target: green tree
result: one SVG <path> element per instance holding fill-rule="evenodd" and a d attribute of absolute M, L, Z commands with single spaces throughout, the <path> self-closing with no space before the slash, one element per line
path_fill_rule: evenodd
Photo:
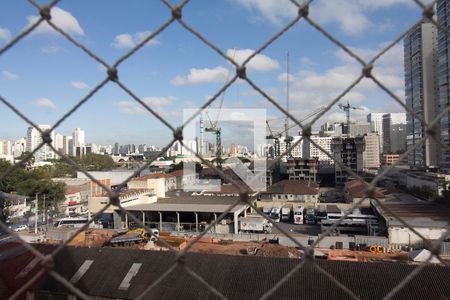
<path fill-rule="evenodd" d="M 185 163 L 181 162 L 177 164 L 172 164 L 170 168 L 170 172 L 177 170 L 180 170 L 184 168 L 184 164 Z M 199 162 L 195 162 L 195 172 L 200 174 L 203 168 L 203 167 Z"/>
<path fill-rule="evenodd" d="M 80 165 L 88 171 L 104 171 L 113 169 L 116 165 L 112 158 L 108 155 L 103 155 L 91 153 L 89 153 L 79 159 L 78 162 Z"/>

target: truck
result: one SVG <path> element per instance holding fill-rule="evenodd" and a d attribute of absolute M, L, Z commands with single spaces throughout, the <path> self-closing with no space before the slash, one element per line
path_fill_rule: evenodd
<path fill-rule="evenodd" d="M 315 209 L 311 208 L 309 208 L 305 210 L 304 215 L 304 223 L 307 224 L 315 224 L 317 223 Z"/>
<path fill-rule="evenodd" d="M 294 211 L 294 224 L 303 224 L 304 222 L 304 207 L 302 206 L 297 206 Z"/>
<path fill-rule="evenodd" d="M 270 213 L 270 218 L 275 222 L 280 222 L 281 216 L 281 208 L 279 207 L 273 207 Z"/>
<path fill-rule="evenodd" d="M 266 219 L 262 217 L 258 216 L 246 216 L 248 217 L 243 217 L 239 218 L 240 230 L 242 232 L 248 232 L 267 233 L 271 233 L 272 231 L 272 224 Z"/>
<path fill-rule="evenodd" d="M 156 241 L 156 240 L 155 236 L 159 236 L 159 232 L 158 229 L 152 229 L 152 236 L 143 228 L 135 228 L 137 229 L 129 230 L 124 233 L 112 238 L 110 241 L 110 245 L 114 247 L 117 246 L 130 246 L 130 245 L 142 243 L 150 241 Z"/>
<path fill-rule="evenodd" d="M 281 220 L 286 222 L 291 220 L 292 212 L 293 205 L 291 204 L 286 204 L 282 206 L 281 211 Z"/>

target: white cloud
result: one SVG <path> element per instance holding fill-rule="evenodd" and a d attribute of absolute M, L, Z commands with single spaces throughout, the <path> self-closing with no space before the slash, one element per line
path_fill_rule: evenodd
<path fill-rule="evenodd" d="M 267 0 L 263 1 L 259 0 L 234 0 L 236 3 L 241 5 L 250 10 L 257 10 L 267 19 L 273 24 L 280 25 L 282 20 L 288 18 L 293 18 L 297 11 L 296 7 L 288 1 L 272 0 Z"/>
<path fill-rule="evenodd" d="M 336 24 L 343 33 L 350 36 L 360 35 L 371 28 L 374 24 L 367 15 L 367 12 L 379 9 L 385 9 L 395 5 L 406 5 L 411 6 L 415 5 L 411 0 L 381 0 L 377 1 L 369 0 L 318 0 L 311 3 L 310 13 L 310 17 L 315 20 L 320 24 Z M 272 0 L 235 0 L 233 1 L 249 10 L 253 10 L 257 11 L 267 20 L 275 25 L 279 25 L 296 16 L 298 9 L 288 1 Z"/>
<path fill-rule="evenodd" d="M 144 31 L 142 32 L 138 32 L 134 34 L 130 34 L 126 33 L 117 35 L 114 39 L 112 46 L 119 49 L 123 49 L 132 48 L 134 47 L 141 42 L 153 32 L 149 31 Z M 159 44 L 159 41 L 154 38 L 151 39 L 151 40 L 146 43 L 146 45 L 152 45 Z"/>
<path fill-rule="evenodd" d="M 179 75 L 170 81 L 174 85 L 185 85 L 192 84 L 207 83 L 224 82 L 228 76 L 229 71 L 225 68 L 221 66 L 212 69 L 208 68 L 199 69 L 195 68 L 192 68 L 187 76 L 183 76 Z"/>
<path fill-rule="evenodd" d="M 48 54 L 52 54 L 60 52 L 60 51 L 64 49 L 60 47 L 55 44 L 49 44 L 49 45 L 42 47 L 41 50 L 44 53 Z"/>
<path fill-rule="evenodd" d="M 88 89 L 89 87 L 86 83 L 79 81 L 72 81 L 71 84 L 71 86 L 77 89 Z"/>
<path fill-rule="evenodd" d="M 4 28 L 1 28 L 0 26 L 0 40 L 4 40 L 6 41 L 10 39 L 11 35 L 10 31 L 8 29 Z"/>
<path fill-rule="evenodd" d="M 168 105 L 174 101 L 176 99 L 173 97 L 147 97 L 143 99 L 143 102 L 151 107 L 159 107 Z"/>
<path fill-rule="evenodd" d="M 51 20 L 57 27 L 70 34 L 84 35 L 84 31 L 80 25 L 77 19 L 69 12 L 62 9 L 58 7 L 53 7 L 51 10 Z M 57 32 L 44 21 L 34 30 L 32 34 L 56 33 Z M 27 16 L 28 23 L 28 27 L 29 27 L 38 21 L 40 17 L 38 16 Z"/>
<path fill-rule="evenodd" d="M 144 114 L 149 113 L 141 104 L 135 101 L 120 101 L 115 103 L 121 113 L 133 115 L 140 115 Z M 173 97 L 147 97 L 143 99 L 143 102 L 151 108 L 158 111 L 158 112 L 163 111 L 163 107 L 168 105 L 176 99 Z"/>
<path fill-rule="evenodd" d="M 2 75 L 7 79 L 12 80 L 16 80 L 20 78 L 17 74 L 12 73 L 8 71 L 4 70 L 3 72 L 2 70 Z"/>
<path fill-rule="evenodd" d="M 48 108 L 53 109 L 56 107 L 52 100 L 51 100 L 47 98 L 38 98 L 40 99 L 36 99 L 34 102 L 35 105 L 40 107 L 44 107 Z"/>
<path fill-rule="evenodd" d="M 257 71 L 269 71 L 279 69 L 280 65 L 277 61 L 263 54 L 258 54 L 250 60 L 246 66 L 250 69 Z M 246 59 L 254 53 L 254 50 L 250 49 L 239 49 L 241 50 L 227 49 L 227 55 L 235 60 L 238 64 L 242 64 Z"/>
<path fill-rule="evenodd" d="M 290 111 L 293 115 L 300 119 L 318 107 L 327 105 L 346 89 L 360 76 L 362 69 L 361 65 L 342 51 L 338 50 L 334 53 L 337 59 L 334 67 L 324 70 L 310 69 L 306 70 L 300 67 L 300 71 L 291 73 Z M 347 101 L 356 106 L 362 106 L 363 110 L 352 111 L 351 119 L 364 122 L 368 111 L 367 107 L 372 107 L 371 111 L 375 111 L 377 105 L 381 110 L 385 107 L 390 107 L 389 103 L 398 110 L 398 105 L 370 79 L 364 78 L 359 84 L 343 97 L 342 103 Z M 403 59 L 403 53 L 401 45 L 396 45 L 375 62 L 373 72 L 374 76 L 402 99 L 404 98 Z M 315 125 L 319 125 L 326 121 L 338 121 L 346 116 L 342 113 L 337 106 L 333 106 Z M 367 61 L 387 45 L 381 44 L 373 49 L 363 48 L 351 48 Z M 276 98 L 284 108 L 285 90 L 281 89 L 272 95 Z M 281 73 L 278 77 L 279 81 L 286 83 L 286 73 Z"/>

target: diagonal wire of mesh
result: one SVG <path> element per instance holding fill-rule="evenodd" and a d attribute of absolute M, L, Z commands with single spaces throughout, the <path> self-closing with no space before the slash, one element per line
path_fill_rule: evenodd
<path fill-rule="evenodd" d="M 356 208 L 366 199 L 371 199 L 387 211 L 402 224 L 422 239 L 427 248 L 443 263 L 449 265 L 440 257 L 439 250 L 445 235 L 437 243 L 433 243 L 424 237 L 397 214 L 389 209 L 374 193 L 377 182 L 385 177 L 388 172 L 410 153 L 430 139 L 434 140 L 443 148 L 450 150 L 450 146 L 443 142 L 434 129 L 440 119 L 450 112 L 450 107 L 445 108 L 431 121 L 426 123 L 423 118 L 409 107 L 392 91 L 371 72 L 377 60 L 405 37 L 411 29 L 422 21 L 419 20 L 380 51 L 373 58 L 367 62 L 346 45 L 328 32 L 317 22 L 309 16 L 311 0 L 300 3 L 294 0 L 288 1 L 297 8 L 297 15 L 253 52 L 243 63 L 239 64 L 200 32 L 183 19 L 183 8 L 192 1 L 184 0 L 175 6 L 166 0 L 160 1 L 169 9 L 170 17 L 114 63 L 110 65 L 98 55 L 55 24 L 52 20 L 52 9 L 62 0 L 55 0 L 41 6 L 34 0 L 28 0 L 38 10 L 39 16 L 36 22 L 21 32 L 0 49 L 0 56 L 9 51 L 14 51 L 14 47 L 30 34 L 42 23 L 46 23 L 68 41 L 106 69 L 106 77 L 102 80 L 56 122 L 48 132 L 42 130 L 9 101 L 0 95 L 0 101 L 15 114 L 31 126 L 37 129 L 42 136 L 42 143 L 28 155 L 0 175 L 0 181 L 31 159 L 40 148 L 47 145 L 64 160 L 101 187 L 109 198 L 109 202 L 92 218 L 90 222 L 111 206 L 115 207 L 153 235 L 153 231 L 138 218 L 121 205 L 119 195 L 94 177 L 73 160 L 53 147 L 50 132 L 59 126 L 70 116 L 89 101 L 100 90 L 110 82 L 115 84 L 151 115 L 167 127 L 173 133 L 173 139 L 154 158 L 147 162 L 119 185 L 119 190 L 140 173 L 178 141 L 204 164 L 215 170 L 224 181 L 230 183 L 239 190 L 239 199 L 235 202 L 182 250 L 178 252 L 160 236 L 154 236 L 176 256 L 176 262 L 138 297 L 143 298 L 178 267 L 183 267 L 187 273 L 218 298 L 227 299 L 224 295 L 193 270 L 184 265 L 185 255 L 199 240 L 209 232 L 237 205 L 241 203 L 247 204 L 271 223 L 303 251 L 300 263 L 265 292 L 260 299 L 268 299 L 287 281 L 306 264 L 312 264 L 321 274 L 329 279 L 352 299 L 360 299 L 351 290 L 314 262 L 313 249 L 324 237 L 328 235 Z M 411 148 L 401 155 L 400 160 L 376 176 L 370 183 L 366 183 L 366 194 L 361 200 L 351 206 L 339 220 L 335 223 L 311 245 L 307 246 L 300 243 L 287 231 L 275 223 L 258 209 L 251 200 L 255 195 L 249 196 L 249 191 L 198 153 L 183 143 L 182 130 L 198 115 L 239 79 L 246 81 L 254 90 L 302 129 L 302 137 L 278 158 L 278 162 L 303 140 L 307 140 L 331 159 L 344 171 L 361 182 L 365 182 L 361 177 L 310 138 L 312 125 L 361 82 L 365 78 L 369 79 L 402 107 L 426 129 L 425 136 Z M 187 34 L 191 34 L 218 55 L 234 66 L 236 74 L 227 82 L 186 122 L 179 128 L 174 127 L 119 79 L 119 66 L 125 61 L 138 52 L 146 43 L 155 38 L 174 23 L 180 24 Z M 309 123 L 302 123 L 270 96 L 251 79 L 245 71 L 249 62 L 269 47 L 299 22 L 303 22 L 309 25 L 361 65 L 361 74 L 340 94 L 335 99 L 331 99 L 326 108 Z M 44 255 L 35 248 L 21 239 L 19 235 L 0 222 L 0 227 L 8 232 L 27 249 L 40 259 L 42 269 L 31 280 L 12 295 L 12 299 L 20 298 L 28 288 L 46 272 L 79 298 L 89 299 L 82 291 L 53 270 L 53 258 L 79 233 L 88 227 L 89 223 L 83 226 L 65 242 L 57 247 L 50 255 Z M 449 36 L 448 28 L 438 23 L 434 15 L 435 1 L 426 5 L 419 0 L 413 0 L 422 11 L 423 18 L 431 21 L 442 32 Z M 391 299 L 409 283 L 427 265 L 425 264 L 415 269 L 407 276 L 391 291 L 384 298 Z"/>

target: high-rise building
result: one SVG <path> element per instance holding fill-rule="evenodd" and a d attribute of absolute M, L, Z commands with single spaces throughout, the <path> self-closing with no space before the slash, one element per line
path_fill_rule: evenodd
<path fill-rule="evenodd" d="M 345 138 L 337 137 L 333 138 L 331 144 L 331 148 L 333 153 L 335 164 L 335 182 L 337 187 L 341 187 L 349 180 L 349 175 L 346 169 L 342 168 L 341 165 L 342 164 L 358 175 L 362 173 L 363 169 L 363 154 L 365 146 L 364 136 L 359 136 L 357 137 L 349 137 Z"/>
<path fill-rule="evenodd" d="M 5 140 L 0 140 L 0 159 L 2 159 L 6 160 L 10 162 L 13 162 L 14 160 L 12 149 L 12 145 L 11 141 Z"/>
<path fill-rule="evenodd" d="M 75 128 L 75 129 L 73 132 L 73 139 L 74 147 L 80 147 L 85 146 L 85 131 L 79 128 Z"/>
<path fill-rule="evenodd" d="M 303 157 L 307 159 L 312 158 L 317 158 L 319 163 L 319 164 L 323 165 L 332 164 L 334 163 L 332 159 L 324 152 L 318 148 L 315 144 L 316 144 L 319 146 L 331 155 L 332 155 L 331 148 L 331 140 L 334 138 L 330 136 L 319 136 L 318 134 L 310 135 L 310 139 L 304 139 L 303 144 Z"/>
<path fill-rule="evenodd" d="M 406 149 L 406 113 L 389 113 L 384 115 L 383 116 L 383 129 L 384 135 L 383 140 L 384 148 L 384 153 L 395 153 L 404 152 Z"/>
<path fill-rule="evenodd" d="M 437 58 L 438 62 L 438 76 L 437 80 L 438 86 L 437 85 L 438 93 L 438 102 L 440 111 L 445 110 L 450 104 L 450 39 L 445 31 L 439 30 L 438 33 L 438 43 L 437 48 L 438 54 Z M 450 30 L 450 2 L 446 0 L 437 0 L 437 20 L 442 26 Z M 450 113 L 446 113 L 440 120 L 439 125 L 441 141 L 446 145 L 450 145 Z M 450 152 L 442 146 L 439 166 L 446 171 L 450 171 Z"/>
<path fill-rule="evenodd" d="M 427 123 L 431 122 L 436 115 L 437 108 L 436 93 L 436 61 L 437 31 L 435 26 L 431 23 L 422 22 L 410 30 L 404 39 L 404 58 L 406 106 Z M 437 146 L 434 139 L 427 139 L 422 145 L 415 148 L 408 156 L 408 164 L 413 168 L 424 168 L 435 167 L 437 164 Z M 408 149 L 420 143 L 426 132 L 426 130 L 419 119 L 407 112 L 406 140 Z"/>
<path fill-rule="evenodd" d="M 333 123 L 327 122 L 322 125 L 321 126 L 320 131 L 320 135 L 325 136 L 340 136 L 343 134 L 342 127 L 343 129 L 342 123 L 336 122 Z"/>
<path fill-rule="evenodd" d="M 71 136 L 63 136 L 63 153 L 66 155 L 70 156 L 74 156 L 73 148 L 73 137 Z"/>
<path fill-rule="evenodd" d="M 55 136 L 54 144 L 56 149 L 61 152 L 63 152 L 64 148 L 64 136 L 62 134 L 56 133 Z"/>
<path fill-rule="evenodd" d="M 27 133 L 27 140 L 26 151 L 31 152 L 35 150 L 42 142 L 42 138 L 41 134 L 37 129 L 33 127 L 29 127 Z M 55 154 L 51 148 L 46 144 L 34 153 L 34 157 L 37 162 L 55 158 Z M 46 131 L 51 129 L 51 125 L 38 125 L 39 129 Z M 52 140 L 53 140 L 52 144 L 54 147 L 54 138 L 55 134 L 53 130 L 50 134 Z"/>
<path fill-rule="evenodd" d="M 379 136 L 380 153 L 384 152 L 383 151 L 383 138 L 384 134 L 383 129 L 383 115 L 386 113 L 371 113 L 367 115 L 367 122 L 370 124 L 372 133 L 373 132 L 377 132 Z"/>
<path fill-rule="evenodd" d="M 351 124 L 348 132 L 350 137 L 363 136 L 364 134 L 372 132 L 371 125 L 372 124 L 366 123 L 353 123 Z M 345 129 L 344 132 L 347 132 Z"/>
<path fill-rule="evenodd" d="M 235 144 L 231 144 L 230 147 L 230 154 L 233 155 L 237 155 L 238 153 L 238 147 L 236 146 L 239 146 Z"/>
<path fill-rule="evenodd" d="M 380 153 L 379 140 L 379 136 L 377 132 L 373 132 L 371 133 L 366 133 L 364 136 L 364 145 L 365 143 L 363 154 L 363 166 L 364 170 L 374 169 L 378 169 L 380 166 Z"/>
<path fill-rule="evenodd" d="M 86 154 L 86 151 L 85 146 L 86 148 L 85 139 L 85 131 L 80 128 L 75 128 L 72 135 L 73 139 L 72 138 L 73 146 L 73 155 L 78 156 L 82 156 Z"/>
<path fill-rule="evenodd" d="M 12 148 L 14 158 L 17 158 L 21 156 L 26 150 L 27 141 L 26 138 L 21 138 L 17 140 L 16 140 L 13 145 L 13 150 Z"/>
<path fill-rule="evenodd" d="M 289 148 L 290 147 L 295 146 L 291 149 L 290 154 L 290 156 L 295 157 L 302 157 L 302 147 L 303 140 L 294 146 L 294 145 L 296 143 L 301 139 L 301 136 L 292 136 L 293 140 L 289 143 L 289 147 L 287 147 L 287 143 L 285 141 L 285 137 L 282 137 L 279 139 L 280 143 L 279 142 L 280 148 L 280 155 L 281 155 L 286 152 Z M 285 157 L 287 156 L 282 156 Z"/>

